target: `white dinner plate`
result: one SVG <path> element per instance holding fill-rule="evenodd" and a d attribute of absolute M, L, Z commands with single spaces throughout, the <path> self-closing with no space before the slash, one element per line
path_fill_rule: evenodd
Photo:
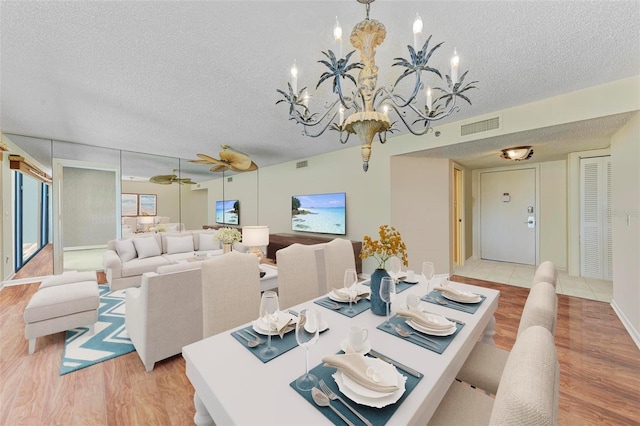
<path fill-rule="evenodd" d="M 269 330 L 268 325 L 262 317 L 252 321 L 252 328 L 258 333 L 264 335 L 269 335 Z M 295 322 L 297 317 L 285 311 L 280 311 L 278 316 L 282 316 L 285 318 L 294 319 L 294 324 L 288 327 L 285 333 L 295 330 Z M 274 329 L 272 329 L 271 335 L 277 335 L 277 331 Z"/>
<path fill-rule="evenodd" d="M 405 384 L 407 378 L 399 373 L 395 372 L 398 376 L 398 382 L 399 388 L 398 390 L 387 395 L 378 392 L 372 391 L 357 384 L 340 372 L 337 372 L 332 375 L 341 393 L 354 402 L 371 407 L 381 408 L 394 403 L 400 399 L 406 390 Z M 365 393 L 373 392 L 374 397 L 362 395 L 360 393 L 353 391 L 350 386 L 359 386 L 365 390 Z M 349 386 L 345 385 L 345 379 L 346 379 L 350 382 Z"/>
<path fill-rule="evenodd" d="M 482 299 L 479 295 L 475 295 L 476 297 L 475 299 L 471 299 L 465 295 L 465 298 L 459 298 L 449 294 L 442 292 L 441 295 L 447 299 L 460 303 L 477 303 L 481 301 Z M 471 293 L 469 293 L 469 296 L 471 296 Z"/>
<path fill-rule="evenodd" d="M 436 336 L 447 336 L 451 335 L 455 333 L 457 329 L 455 324 L 450 328 L 445 330 L 437 329 L 432 329 L 426 328 L 414 322 L 410 318 L 404 322 L 408 325 L 415 330 L 421 333 Z"/>

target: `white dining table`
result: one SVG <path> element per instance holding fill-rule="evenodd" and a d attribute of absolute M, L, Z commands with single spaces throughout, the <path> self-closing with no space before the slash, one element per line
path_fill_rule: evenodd
<path fill-rule="evenodd" d="M 260 360 L 231 335 L 233 329 L 184 347 L 182 352 L 186 362 L 186 373 L 195 390 L 194 400 L 196 411 L 194 422 L 198 425 L 315 425 L 330 424 L 330 420 L 288 385 L 305 371 L 305 349 L 296 347 L 265 363 Z M 394 425 L 427 424 L 476 342 L 484 336 L 484 341 L 490 341 L 493 334 L 493 316 L 498 304 L 499 291 L 450 281 L 450 286 L 484 295 L 486 299 L 474 314 L 465 313 L 448 307 L 422 301 L 422 308 L 466 323 L 443 353 L 439 354 L 376 328 L 386 317 L 376 315 L 369 309 L 352 318 L 314 304 L 312 300 L 290 308 L 296 311 L 309 307 L 317 308 L 329 326 L 309 352 L 309 369 L 319 365 L 323 357 L 340 351 L 340 342 L 347 337 L 349 326 L 354 324 L 368 329 L 372 348 L 381 353 L 424 374 L 422 378 L 386 424 Z M 418 283 L 396 295 L 392 305 L 392 311 L 406 307 L 406 296 L 413 293 L 420 297 L 427 293 L 427 282 L 420 276 Z"/>

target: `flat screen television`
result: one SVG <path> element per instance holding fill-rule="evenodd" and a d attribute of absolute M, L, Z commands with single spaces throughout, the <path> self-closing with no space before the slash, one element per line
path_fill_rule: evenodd
<path fill-rule="evenodd" d="M 222 201 L 216 201 L 216 207 L 215 222 L 219 224 L 239 225 L 239 216 L 240 212 L 239 207 L 239 200 L 224 200 Z"/>
<path fill-rule="evenodd" d="M 346 235 L 346 193 L 327 193 L 325 194 L 318 194 L 300 195 L 292 196 L 291 227 L 292 231 L 342 235 Z"/>

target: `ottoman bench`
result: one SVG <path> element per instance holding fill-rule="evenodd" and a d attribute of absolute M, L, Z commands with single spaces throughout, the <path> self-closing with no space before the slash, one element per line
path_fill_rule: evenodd
<path fill-rule="evenodd" d="M 38 290 L 31 298 L 24 312 L 25 330 L 25 336 L 29 341 L 29 355 L 35 351 L 36 338 L 47 335 L 83 326 L 88 326 L 91 335 L 94 331 L 94 326 L 98 319 L 99 297 L 98 285 L 95 272 L 68 272 L 61 275 L 51 277 L 43 280 Z"/>

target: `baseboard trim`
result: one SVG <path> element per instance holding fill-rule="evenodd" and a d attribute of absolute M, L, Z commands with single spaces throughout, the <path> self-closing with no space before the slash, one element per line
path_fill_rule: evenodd
<path fill-rule="evenodd" d="M 635 328 L 624 313 L 616 303 L 614 299 L 611 303 L 612 308 L 622 323 L 623 325 L 630 335 L 636 345 L 640 350 L 640 333 Z"/>

